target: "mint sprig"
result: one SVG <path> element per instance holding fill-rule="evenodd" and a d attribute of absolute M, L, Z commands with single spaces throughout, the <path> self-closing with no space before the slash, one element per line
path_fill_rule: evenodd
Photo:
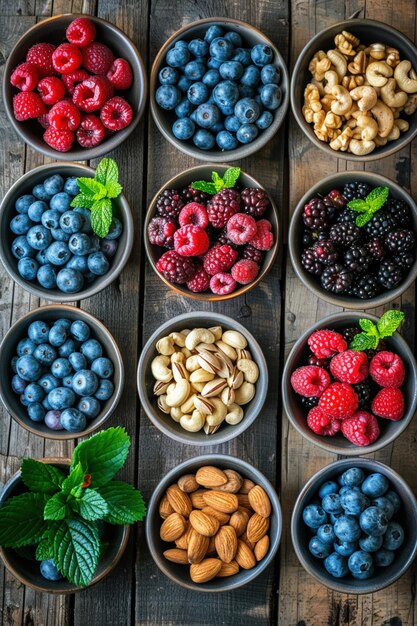
<path fill-rule="evenodd" d="M 233 167 L 227 169 L 222 177 L 215 171 L 212 172 L 212 182 L 206 181 L 196 181 L 191 184 L 191 188 L 213 195 L 225 188 L 233 188 L 238 180 L 241 171 L 239 167 Z"/>
<path fill-rule="evenodd" d="M 371 220 L 374 214 L 381 209 L 387 200 L 389 193 L 389 187 L 375 187 L 368 195 L 365 199 L 355 199 L 350 201 L 347 205 L 347 207 L 361 214 L 356 217 L 355 223 L 357 227 L 362 227 Z"/>
<path fill-rule="evenodd" d="M 404 319 L 405 315 L 402 311 L 394 310 L 387 310 L 380 318 L 376 324 L 367 318 L 359 320 L 359 326 L 361 327 L 362 331 L 355 336 L 349 346 L 351 350 L 362 351 L 369 349 L 376 349 L 378 346 L 381 339 L 392 335 L 397 330 Z"/>
<path fill-rule="evenodd" d="M 94 233 L 102 238 L 106 237 L 110 229 L 113 217 L 113 205 L 112 200 L 116 199 L 122 192 L 122 187 L 118 181 L 118 168 L 116 162 L 112 159 L 108 158 L 104 158 L 98 164 L 94 178 L 84 177 L 77 178 L 78 186 L 80 190 L 79 194 L 75 196 L 71 203 L 71 207 L 79 207 L 91 210 L 91 225 Z"/>

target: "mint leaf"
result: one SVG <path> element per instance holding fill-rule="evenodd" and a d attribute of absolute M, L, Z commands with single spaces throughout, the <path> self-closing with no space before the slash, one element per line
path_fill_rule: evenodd
<path fill-rule="evenodd" d="M 45 504 L 48 499 L 48 495 L 41 493 L 23 493 L 8 500 L 1 506 L 0 513 L 0 546 L 5 547 L 17 547 L 36 544 L 41 538 L 46 527 L 46 523 L 43 516 Z"/>
<path fill-rule="evenodd" d="M 94 200 L 92 195 L 86 195 L 82 193 L 81 193 L 76 196 L 75 196 L 71 202 L 70 206 L 75 208 L 78 207 L 82 208 L 91 209 L 92 205 L 94 204 Z"/>
<path fill-rule="evenodd" d="M 79 186 L 81 192 L 88 196 L 98 196 L 94 199 L 100 199 L 106 196 L 106 187 L 101 183 L 93 178 L 81 177 L 76 179 Z"/>
<path fill-rule="evenodd" d="M 51 559 L 53 558 L 53 544 L 50 543 L 48 539 L 42 538 L 41 542 L 37 545 L 35 557 L 39 561 Z"/>
<path fill-rule="evenodd" d="M 77 445 L 73 454 L 72 469 L 80 462 L 85 474 L 91 474 L 91 488 L 98 488 L 109 482 L 125 463 L 128 453 L 130 445 L 130 439 L 124 428 L 120 427 L 112 427 L 104 431 L 98 433 Z"/>
<path fill-rule="evenodd" d="M 118 175 L 119 177 L 118 167 L 116 163 L 113 159 L 109 158 L 103 158 L 98 164 L 96 169 L 95 178 L 97 181 L 106 186 L 111 182 L 118 182 Z"/>
<path fill-rule="evenodd" d="M 379 338 L 375 336 L 369 336 L 364 333 L 360 333 L 354 337 L 352 341 L 349 346 L 350 349 L 357 351 L 363 351 L 369 349 L 374 349 L 378 346 Z"/>
<path fill-rule="evenodd" d="M 141 493 L 132 486 L 126 483 L 118 481 L 112 481 L 97 490 L 108 504 L 108 513 L 103 519 L 110 524 L 130 524 L 143 519 L 146 514 L 146 507 Z"/>
<path fill-rule="evenodd" d="M 113 181 L 109 181 L 106 185 L 106 189 L 107 197 L 110 198 L 117 198 L 120 194 L 122 191 L 122 186 L 117 182 Z"/>
<path fill-rule="evenodd" d="M 377 335 L 378 333 L 377 328 L 373 321 L 365 318 L 364 319 L 360 319 L 358 323 L 359 323 L 360 328 L 363 330 L 368 334 L 372 334 Z"/>
<path fill-rule="evenodd" d="M 401 311 L 395 310 L 388 310 L 382 315 L 377 324 L 379 334 L 381 338 L 391 336 L 398 328 L 405 318 L 405 314 Z"/>
<path fill-rule="evenodd" d="M 82 491 L 81 487 L 84 481 L 84 477 L 85 473 L 81 463 L 77 463 L 74 467 L 71 464 L 71 469 L 70 473 L 68 477 L 63 483 L 61 488 L 63 493 L 67 495 L 72 495 L 75 497 L 79 497 L 82 495 Z"/>
<path fill-rule="evenodd" d="M 78 586 L 86 586 L 92 579 L 98 562 L 100 551 L 100 543 L 97 528 L 94 524 L 81 520 L 71 519 L 73 520 L 64 520 L 59 526 L 55 535 L 53 547 L 53 560 L 62 575 L 66 577 L 68 581 Z"/>
<path fill-rule="evenodd" d="M 389 187 L 376 187 L 370 192 L 366 198 L 366 202 L 369 206 L 369 210 L 370 210 L 374 213 L 380 209 L 385 203 L 388 197 L 389 193 Z"/>
<path fill-rule="evenodd" d="M 228 168 L 225 172 L 223 176 L 223 181 L 225 189 L 226 188 L 230 188 L 234 187 L 240 175 L 241 169 L 238 167 L 231 167 L 233 168 Z"/>
<path fill-rule="evenodd" d="M 65 480 L 66 476 L 63 472 L 54 466 L 37 461 L 33 459 L 23 459 L 21 467 L 21 479 L 31 492 L 39 492 L 49 494 L 54 494 L 59 490 L 63 481 Z"/>
<path fill-rule="evenodd" d="M 370 210 L 366 201 L 362 199 L 355 199 L 350 201 L 347 205 L 347 207 L 355 211 L 360 212 L 366 212 Z"/>
<path fill-rule="evenodd" d="M 103 198 L 96 201 L 92 207 L 91 212 L 91 225 L 94 233 L 103 239 L 108 234 L 112 221 L 112 204 L 110 198 Z"/>
<path fill-rule="evenodd" d="M 191 184 L 192 189 L 196 189 L 202 191 L 211 195 L 213 195 L 217 193 L 216 187 L 214 183 L 206 181 L 196 181 Z"/>
<path fill-rule="evenodd" d="M 86 488 L 84 492 L 82 499 L 77 502 L 79 514 L 87 521 L 93 521 L 97 519 L 104 519 L 109 509 L 105 499 L 95 490 Z"/>
<path fill-rule="evenodd" d="M 362 227 L 366 224 L 371 220 L 373 216 L 373 212 L 369 211 L 365 213 L 361 214 L 357 217 L 356 218 L 355 222 L 356 226 L 361 227 Z"/>
<path fill-rule="evenodd" d="M 216 191 L 217 192 L 221 190 L 224 187 L 223 180 L 219 175 L 217 172 L 213 171 L 212 174 L 212 178 Z"/>
<path fill-rule="evenodd" d="M 68 501 L 68 497 L 65 493 L 59 492 L 50 498 L 46 504 L 44 510 L 44 520 L 61 520 L 67 517 L 71 516 L 71 508 Z"/>

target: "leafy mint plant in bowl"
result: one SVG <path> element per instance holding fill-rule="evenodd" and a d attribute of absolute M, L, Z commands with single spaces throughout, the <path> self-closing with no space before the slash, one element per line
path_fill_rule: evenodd
<path fill-rule="evenodd" d="M 121 557 L 128 541 L 129 525 L 143 519 L 146 509 L 141 493 L 129 484 L 113 478 L 123 466 L 129 452 L 130 438 L 123 428 L 115 427 L 100 432 L 77 445 L 71 459 L 23 459 L 20 472 L 14 475 L 6 485 L 0 498 L 0 537 L 1 555 L 6 566 L 22 583 L 37 590 L 55 593 L 70 593 L 78 591 L 99 581 L 113 569 Z"/>

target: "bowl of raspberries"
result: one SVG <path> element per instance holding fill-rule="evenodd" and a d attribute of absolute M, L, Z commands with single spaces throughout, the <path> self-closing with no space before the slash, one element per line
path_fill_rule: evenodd
<path fill-rule="evenodd" d="M 204 19 L 182 27 L 167 40 L 158 53 L 152 66 L 150 86 L 152 116 L 163 136 L 180 150 L 197 159 L 220 163 L 231 160 L 245 158 L 262 148 L 277 132 L 284 120 L 288 106 L 289 79 L 284 60 L 276 47 L 262 32 L 242 21 L 223 17 Z"/>
<path fill-rule="evenodd" d="M 114 25 L 102 19 L 90 16 L 59 15 L 36 24 L 21 37 L 14 47 L 7 61 L 3 81 L 3 97 L 7 114 L 13 126 L 22 139 L 36 150 L 52 158 L 64 158 L 72 160 L 89 160 L 112 150 L 124 141 L 135 128 L 143 112 L 146 100 L 147 82 L 144 66 L 139 52 L 127 36 Z"/>
<path fill-rule="evenodd" d="M 178 293 L 189 297 L 207 301 L 225 300 L 243 294 L 258 284 L 271 268 L 277 253 L 279 235 L 278 212 L 273 200 L 254 178 L 235 167 L 205 165 L 188 169 L 168 181 L 154 196 L 147 213 L 144 232 L 146 253 L 153 269 L 166 284 Z"/>
<path fill-rule="evenodd" d="M 283 372 L 282 391 L 285 411 L 293 426 L 309 441 L 330 452 L 348 456 L 369 453 L 379 450 L 396 439 L 410 423 L 417 407 L 416 362 L 411 349 L 396 330 L 404 320 L 404 313 L 397 310 L 387 310 L 379 319 L 374 316 L 357 312 L 344 312 L 335 314 L 321 320 L 305 332 L 295 344 L 289 355 Z"/>
<path fill-rule="evenodd" d="M 352 309 L 366 309 L 384 305 L 398 297 L 413 283 L 417 276 L 416 242 L 417 238 L 417 206 L 409 194 L 396 183 L 378 174 L 362 171 L 348 171 L 332 175 L 318 182 L 302 197 L 294 211 L 289 228 L 289 248 L 292 264 L 298 276 L 305 285 L 319 297 L 334 305 Z"/>

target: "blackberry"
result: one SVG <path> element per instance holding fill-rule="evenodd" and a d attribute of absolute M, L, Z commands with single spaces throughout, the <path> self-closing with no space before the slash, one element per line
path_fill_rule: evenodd
<path fill-rule="evenodd" d="M 397 286 L 401 282 L 402 278 L 402 272 L 400 267 L 391 259 L 385 259 L 381 264 L 377 275 L 377 279 L 380 285 L 386 289 L 390 290 Z"/>
<path fill-rule="evenodd" d="M 331 221 L 335 218 L 336 209 L 335 205 L 333 201 L 329 196 L 325 196 L 322 200 L 326 208 L 327 214 L 328 219 Z"/>
<path fill-rule="evenodd" d="M 251 260 L 258 264 L 259 265 L 261 265 L 263 257 L 263 253 L 249 244 L 247 244 L 243 249 L 241 256 L 242 259 L 246 259 Z"/>
<path fill-rule="evenodd" d="M 174 218 L 157 216 L 151 219 L 148 226 L 148 239 L 151 244 L 170 249 L 174 249 L 174 232 L 178 229 L 178 225 Z"/>
<path fill-rule="evenodd" d="M 368 253 L 364 246 L 353 246 L 345 252 L 344 259 L 344 263 L 347 268 L 357 273 L 361 273 L 367 270 L 370 262 L 370 258 Z"/>
<path fill-rule="evenodd" d="M 184 204 L 183 200 L 181 199 L 178 191 L 174 189 L 166 189 L 157 197 L 156 204 L 156 209 L 158 214 L 163 217 L 169 217 L 174 218 L 178 217 L 180 211 Z"/>
<path fill-rule="evenodd" d="M 364 381 L 353 386 L 354 390 L 358 396 L 359 409 L 367 410 L 370 409 L 373 394 L 373 390 L 371 386 L 368 382 Z"/>
<path fill-rule="evenodd" d="M 348 345 L 350 344 L 355 336 L 361 332 L 361 329 L 357 326 L 353 326 L 355 327 L 349 327 L 344 329 L 341 334 L 345 340 Z"/>
<path fill-rule="evenodd" d="M 322 271 L 322 265 L 318 260 L 316 254 L 312 248 L 306 248 L 302 253 L 301 258 L 301 262 L 304 268 L 310 273 L 317 276 L 321 275 Z"/>
<path fill-rule="evenodd" d="M 192 202 L 196 202 L 201 204 L 206 205 L 209 199 L 209 195 L 202 191 L 195 189 L 190 186 L 182 190 L 180 196 L 186 205 L 187 204 Z"/>
<path fill-rule="evenodd" d="M 365 247 L 368 252 L 370 256 L 372 261 L 380 261 L 384 259 L 386 255 L 386 251 L 380 238 L 372 238 L 365 243 Z"/>
<path fill-rule="evenodd" d="M 219 229 L 225 227 L 229 218 L 240 210 L 240 205 L 241 201 L 239 192 L 235 189 L 227 188 L 220 191 L 211 198 L 207 204 L 207 210 L 209 221 L 214 227 Z"/>
<path fill-rule="evenodd" d="M 354 224 L 347 223 L 349 224 L 334 224 L 330 229 L 329 234 L 329 238 L 335 243 L 345 247 L 348 247 L 360 240 L 361 234 L 361 230 Z"/>
<path fill-rule="evenodd" d="M 304 247 L 308 247 L 313 244 L 314 240 L 313 234 L 312 231 L 309 231 L 305 230 L 304 232 L 303 230 L 302 242 Z"/>
<path fill-rule="evenodd" d="M 413 264 L 415 259 L 414 258 L 414 254 L 411 252 L 402 252 L 393 256 L 393 260 L 400 268 L 405 269 L 409 269 Z"/>
<path fill-rule="evenodd" d="M 305 397 L 301 396 L 300 398 L 302 406 L 308 411 L 317 406 L 319 401 L 319 397 L 315 396 L 311 397 Z"/>
<path fill-rule="evenodd" d="M 270 207 L 270 201 L 268 195 L 265 190 L 257 188 L 245 188 L 241 193 L 241 199 L 243 204 L 242 209 L 243 212 L 255 218 L 260 217 Z"/>
<path fill-rule="evenodd" d="M 387 211 L 383 210 L 378 210 L 372 218 L 364 227 L 364 229 L 368 236 L 372 238 L 379 238 L 384 239 L 387 234 L 393 230 L 394 230 L 397 224 L 395 219 Z"/>
<path fill-rule="evenodd" d="M 336 222 L 342 224 L 355 224 L 355 222 L 357 215 L 354 211 L 348 208 L 346 208 L 339 212 L 339 213 L 336 219 Z"/>
<path fill-rule="evenodd" d="M 215 233 L 214 240 L 215 238 L 215 243 L 222 245 L 226 244 L 233 248 L 233 249 L 237 249 L 238 247 L 237 245 L 230 241 L 230 240 L 227 235 L 227 230 L 225 226 L 222 230 L 216 230 Z"/>
<path fill-rule="evenodd" d="M 362 299 L 367 299 L 374 298 L 380 291 L 380 286 L 376 277 L 374 274 L 366 274 L 359 278 L 359 279 L 354 286 L 353 291 L 353 295 Z"/>
<path fill-rule="evenodd" d="M 338 258 L 338 252 L 333 242 L 328 239 L 323 239 L 316 242 L 312 248 L 318 260 L 325 265 L 332 265 L 337 262 Z"/>
<path fill-rule="evenodd" d="M 312 230 L 323 231 L 328 228 L 328 218 L 327 209 L 325 203 L 319 198 L 313 198 L 304 206 L 303 215 L 303 221 L 306 227 Z"/>
<path fill-rule="evenodd" d="M 408 226 L 411 220 L 411 216 L 409 207 L 405 201 L 397 199 L 389 199 L 384 206 L 384 208 L 396 221 L 400 226 Z"/>
<path fill-rule="evenodd" d="M 372 188 L 367 183 L 363 183 L 355 181 L 356 182 L 346 183 L 343 189 L 343 195 L 348 203 L 349 202 L 354 199 L 365 199 L 370 192 Z"/>
<path fill-rule="evenodd" d="M 346 199 L 343 195 L 340 190 L 336 189 L 334 189 L 329 192 L 325 198 L 329 198 L 332 202 L 334 207 L 341 209 L 345 207 L 346 205 Z"/>
<path fill-rule="evenodd" d="M 387 348 L 386 344 L 383 339 L 380 339 L 378 345 L 376 349 L 368 349 L 363 351 L 367 354 L 368 360 L 369 364 L 373 358 L 378 352 L 387 350 Z"/>
<path fill-rule="evenodd" d="M 353 280 L 353 273 L 345 267 L 339 264 L 335 264 L 325 268 L 321 276 L 321 284 L 325 290 L 337 294 L 342 294 L 347 292 L 351 285 Z"/>
<path fill-rule="evenodd" d="M 330 359 L 320 359 L 313 354 L 310 354 L 308 358 L 308 365 L 317 366 L 327 370 L 329 370 L 330 364 Z"/>
<path fill-rule="evenodd" d="M 397 254 L 408 251 L 412 250 L 415 244 L 415 237 L 413 231 L 405 229 L 399 229 L 389 232 L 385 239 L 385 243 L 388 248 L 392 253 Z"/>
<path fill-rule="evenodd" d="M 180 256 L 175 250 L 169 250 L 162 255 L 156 264 L 157 269 L 170 283 L 179 284 L 183 284 L 189 281 L 195 274 L 197 267 L 191 258 Z"/>

